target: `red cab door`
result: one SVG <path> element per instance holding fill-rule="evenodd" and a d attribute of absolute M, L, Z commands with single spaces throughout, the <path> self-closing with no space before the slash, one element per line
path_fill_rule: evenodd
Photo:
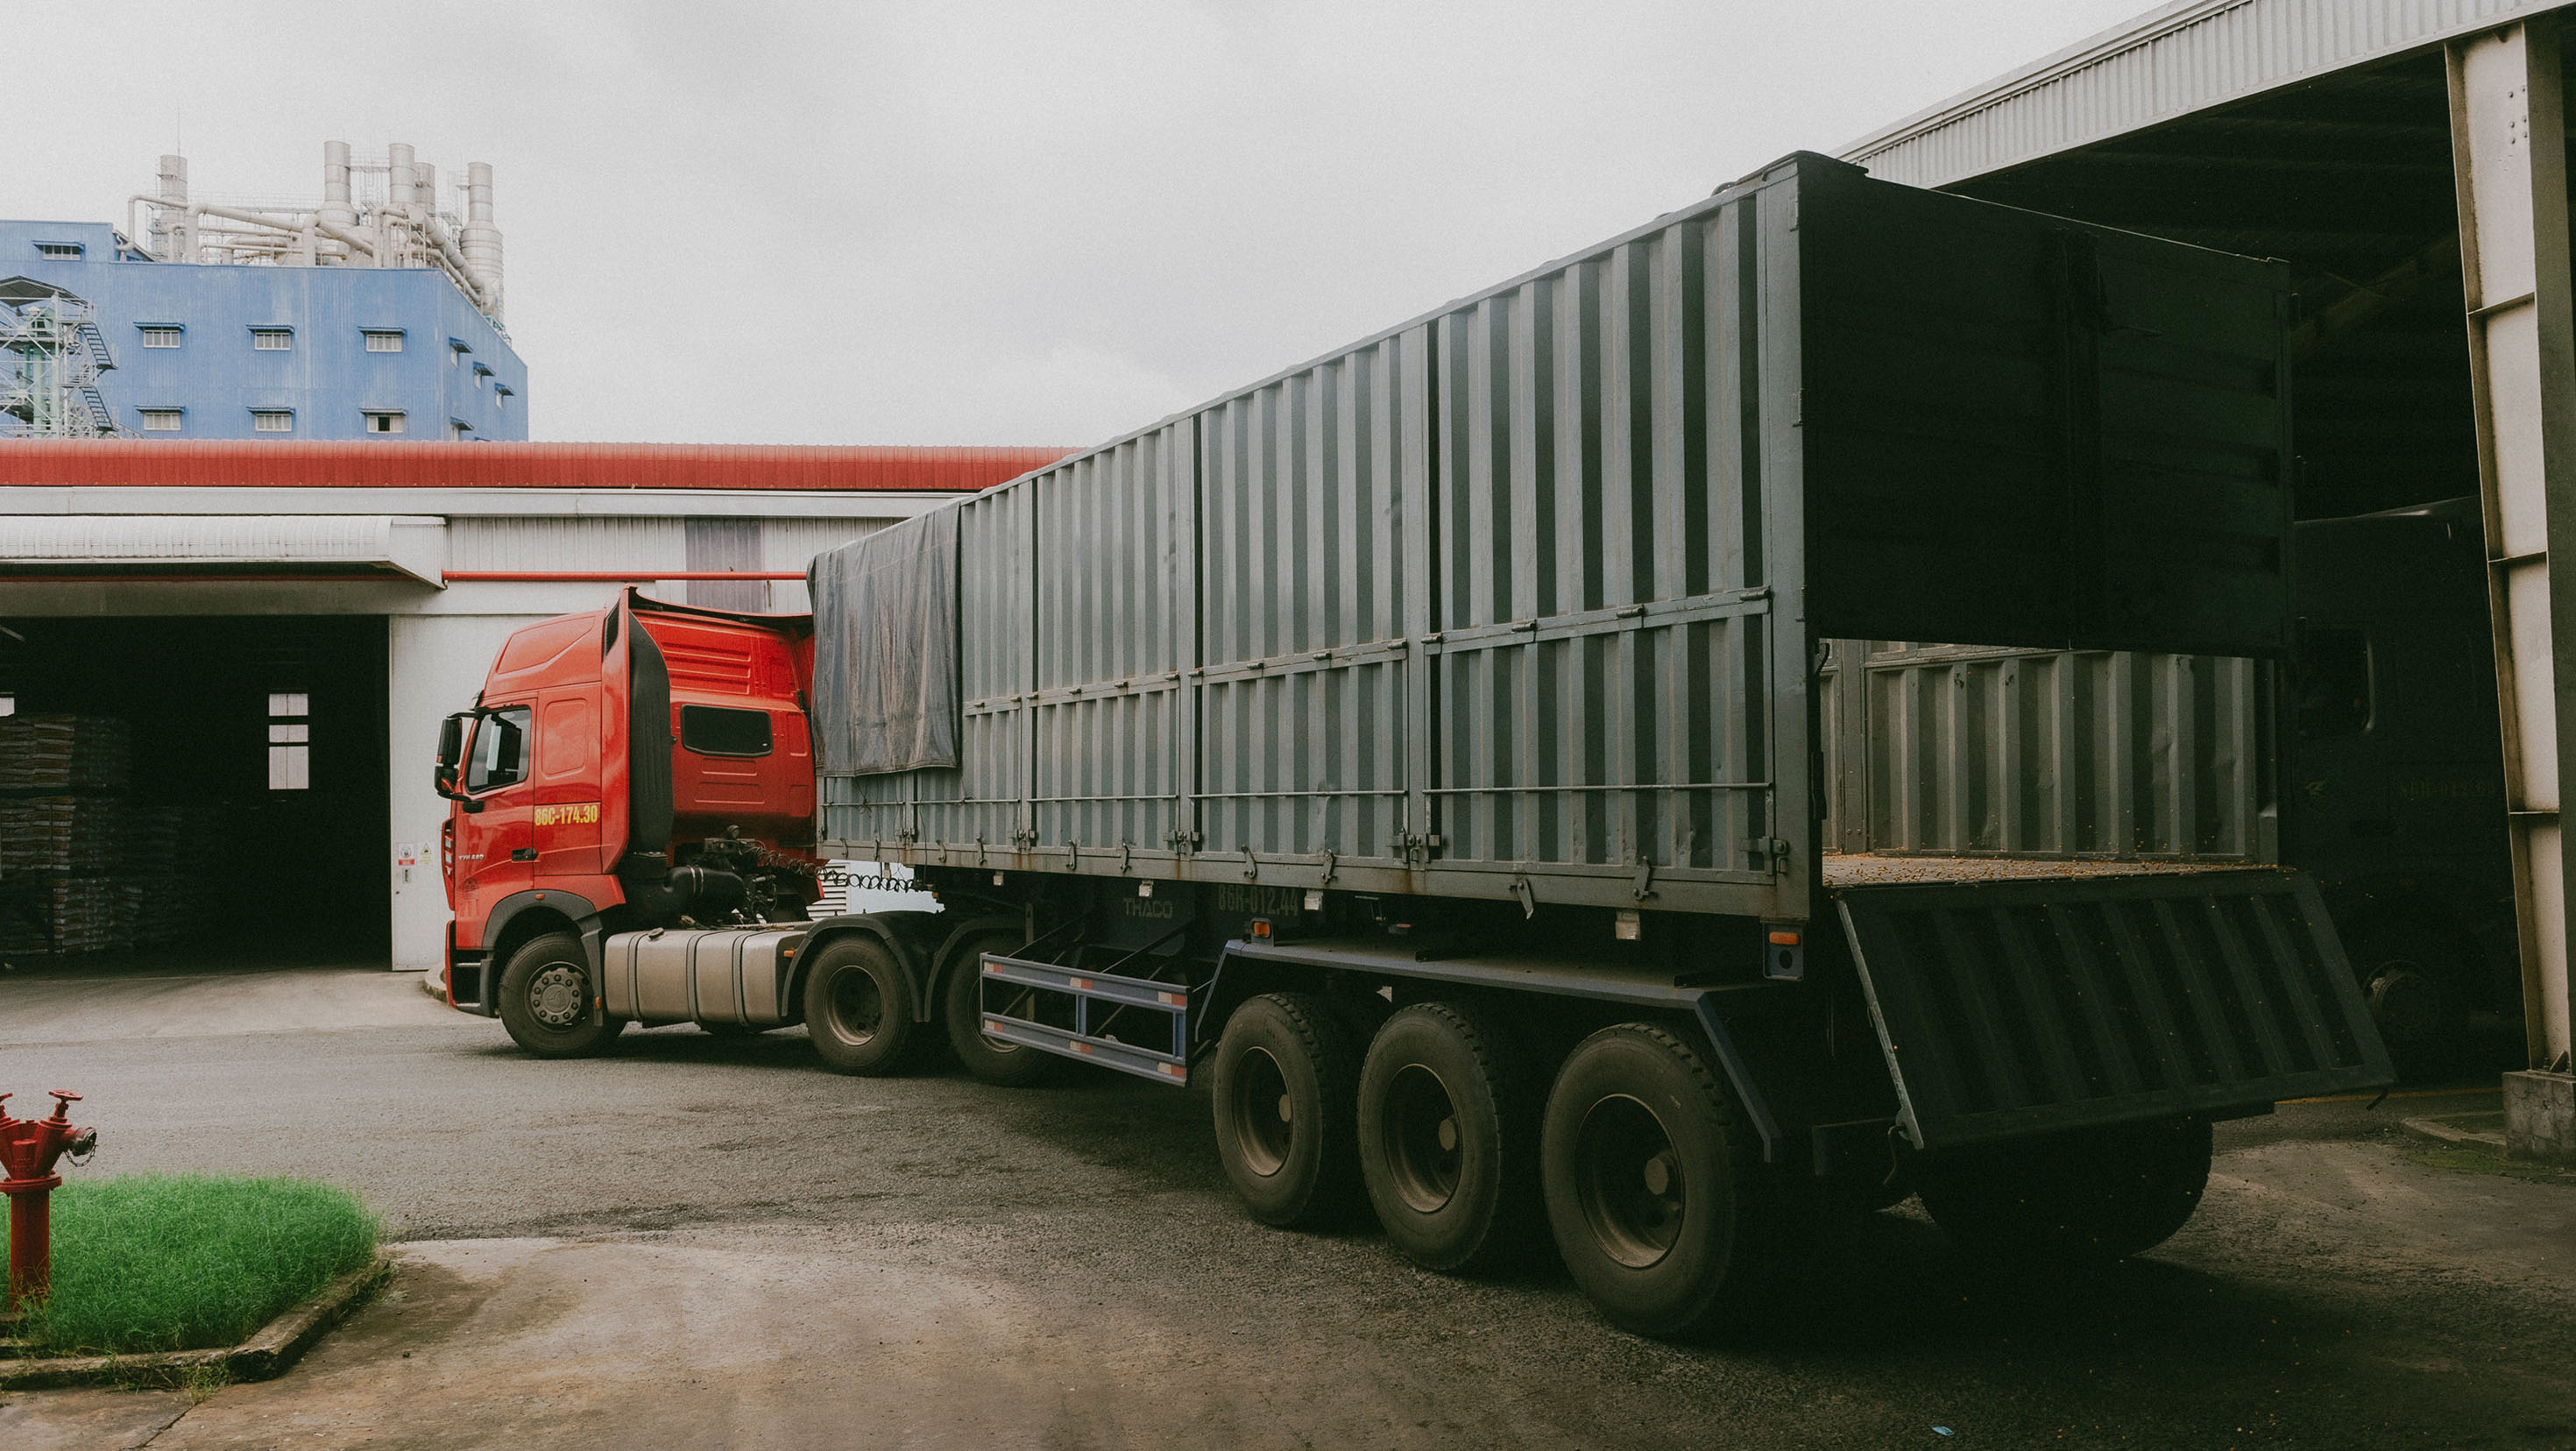
<path fill-rule="evenodd" d="M 490 706 L 475 723 L 458 785 L 466 798 L 454 815 L 458 921 L 479 925 L 500 900 L 531 885 L 537 861 L 532 822 L 532 784 L 529 777 L 537 733 L 536 713 L 531 703 Z"/>
<path fill-rule="evenodd" d="M 538 877 L 553 879 L 595 877 L 607 868 L 602 858 L 602 737 L 600 729 L 601 689 L 594 683 L 542 691 L 537 704 L 538 721 L 531 816 Z M 579 892 L 583 887 L 567 880 L 561 886 Z"/>

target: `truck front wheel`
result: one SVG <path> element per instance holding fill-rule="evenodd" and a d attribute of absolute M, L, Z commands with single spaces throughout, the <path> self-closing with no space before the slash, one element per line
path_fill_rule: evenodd
<path fill-rule="evenodd" d="M 498 1012 L 507 1031 L 522 1048 L 540 1058 L 568 1058 L 592 1055 L 605 1049 L 626 1026 L 623 1019 L 596 1020 L 593 1011 L 595 990 L 586 955 L 578 938 L 570 933 L 549 933 L 532 939 L 514 951 L 502 975 Z"/>
<path fill-rule="evenodd" d="M 887 1073 L 900 1066 L 916 1038 L 911 985 L 903 970 L 882 945 L 864 936 L 850 936 L 826 945 L 808 971 L 803 992 L 805 1020 L 818 1057 L 835 1072 L 866 1076 Z"/>
<path fill-rule="evenodd" d="M 1969 1155 L 1916 1171 L 1920 1197 L 1932 1217 L 1961 1248 L 1978 1257 L 2055 1263 L 2117 1259 L 2142 1252 L 2170 1238 L 2192 1214 L 2204 1193 L 2212 1158 L 2211 1127 L 2205 1120 L 2174 1119 L 2096 1129 Z"/>
<path fill-rule="evenodd" d="M 1340 1219 L 1356 1185 L 1354 1110 L 1357 1053 L 1349 1030 L 1324 1002 L 1305 994 L 1275 993 L 1249 999 L 1230 1016 L 1220 1040 L 1212 1070 L 1214 1125 L 1221 1164 L 1241 1201 L 1256 1220 L 1279 1227 L 1310 1227 Z"/>
<path fill-rule="evenodd" d="M 1605 1317 L 1626 1330 L 1658 1337 L 1686 1337 L 1712 1328 L 1754 1299 L 1776 1269 L 1780 1199 L 1751 1124 L 1731 1091 L 1692 1047 L 1664 1027 L 1632 1022 L 1599 1031 L 1579 1044 L 1558 1073 L 1542 1120 L 1541 1175 L 1550 1228 L 1570 1274 Z"/>
<path fill-rule="evenodd" d="M 1358 1142 L 1364 1183 L 1391 1244 L 1428 1270 L 1459 1271 L 1486 1264 L 1518 1244 L 1536 1199 L 1536 1117 L 1504 1028 L 1481 1013 L 1450 1003 L 1423 1003 L 1398 1010 L 1380 1027 L 1367 1053 L 1359 1085 Z"/>

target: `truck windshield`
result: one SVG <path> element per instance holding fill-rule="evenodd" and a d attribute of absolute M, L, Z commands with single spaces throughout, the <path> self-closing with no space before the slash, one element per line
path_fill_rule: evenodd
<path fill-rule="evenodd" d="M 532 716 L 528 707 L 510 707 L 490 712 L 479 722 L 472 739 L 464 789 L 472 794 L 517 783 L 525 777 L 527 758 L 527 736 Z"/>

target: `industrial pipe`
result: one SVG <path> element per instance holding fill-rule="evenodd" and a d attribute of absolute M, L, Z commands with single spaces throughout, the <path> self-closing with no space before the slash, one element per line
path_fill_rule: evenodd
<path fill-rule="evenodd" d="M 694 571 L 443 571 L 442 582 L 649 582 L 672 581 L 801 581 L 807 577 L 803 572 Z"/>

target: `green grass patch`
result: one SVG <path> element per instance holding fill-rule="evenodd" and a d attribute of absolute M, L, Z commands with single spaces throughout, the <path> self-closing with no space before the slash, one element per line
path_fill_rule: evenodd
<path fill-rule="evenodd" d="M 55 1354 L 130 1353 L 233 1345 L 339 1275 L 369 1263 L 380 1237 L 382 1223 L 351 1192 L 313 1180 L 185 1175 L 133 1175 L 71 1180 L 52 1194 L 53 1280 L 51 1296 L 29 1316 L 21 1332 L 33 1348 Z"/>

